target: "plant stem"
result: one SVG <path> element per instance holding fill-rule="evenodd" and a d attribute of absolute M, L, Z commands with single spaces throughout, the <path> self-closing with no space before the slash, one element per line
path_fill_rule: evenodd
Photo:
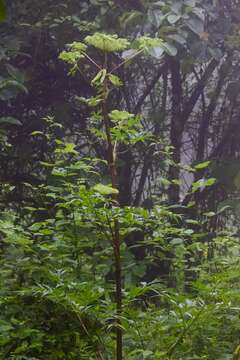
<path fill-rule="evenodd" d="M 115 263 L 115 280 L 116 302 L 117 328 L 116 326 L 116 360 L 122 360 L 122 354 L 123 350 L 122 339 L 121 316 L 122 312 L 122 270 L 121 265 L 120 242 L 120 238 L 119 223 L 118 219 L 114 217 L 113 224 L 113 243 Z M 108 92 L 107 85 L 107 79 L 105 79 L 103 85 L 103 94 L 102 111 L 103 119 L 107 141 L 107 147 L 108 163 L 109 171 L 111 178 L 111 182 L 112 188 L 116 189 L 118 188 L 117 179 L 117 172 L 116 159 L 114 147 L 112 140 L 111 133 L 111 126 L 108 114 L 107 105 L 107 96 Z M 118 195 L 113 193 L 112 198 L 115 206 L 118 205 Z"/>
<path fill-rule="evenodd" d="M 172 346 L 167 350 L 166 355 L 168 360 L 170 360 L 171 359 L 174 352 L 177 347 L 187 333 L 195 322 L 196 322 L 204 310 L 206 308 L 202 307 L 198 312 L 196 315 L 183 330 L 182 332 Z"/>
<path fill-rule="evenodd" d="M 125 59 L 119 64 L 110 71 L 110 73 L 112 73 L 129 61 L 133 59 L 137 56 L 141 54 L 144 50 L 145 49 L 141 49 L 139 50 L 129 57 Z"/>

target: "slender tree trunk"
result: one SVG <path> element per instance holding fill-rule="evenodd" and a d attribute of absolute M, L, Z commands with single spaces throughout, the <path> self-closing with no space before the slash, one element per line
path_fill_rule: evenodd
<path fill-rule="evenodd" d="M 130 206 L 132 203 L 132 168 L 133 162 L 132 153 L 128 146 L 124 144 L 122 144 L 119 148 L 118 164 L 119 186 L 119 202 L 120 206 Z"/>
<path fill-rule="evenodd" d="M 183 125 L 181 119 L 182 88 L 181 80 L 180 67 L 180 62 L 174 59 L 170 59 L 171 82 L 172 88 L 172 116 L 170 134 L 170 143 L 173 148 L 173 154 L 172 159 L 174 163 L 170 167 L 168 176 L 170 181 L 179 180 L 180 176 L 180 170 L 178 165 L 181 159 L 181 149 L 182 141 Z M 172 183 L 169 188 L 169 200 L 171 204 L 175 204 L 179 203 L 179 198 L 180 194 L 179 191 L 179 185 Z"/>

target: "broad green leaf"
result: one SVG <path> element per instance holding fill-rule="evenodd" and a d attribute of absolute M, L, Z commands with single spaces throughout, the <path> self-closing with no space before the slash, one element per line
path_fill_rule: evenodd
<path fill-rule="evenodd" d="M 55 151 L 55 153 L 66 154 L 73 154 L 78 155 L 78 152 L 75 150 L 76 146 L 74 143 L 66 143 L 63 148 L 57 148 Z"/>
<path fill-rule="evenodd" d="M 165 51 L 168 55 L 173 56 L 173 57 L 177 55 L 177 48 L 171 44 L 165 42 L 165 43 L 162 44 L 162 46 Z"/>
<path fill-rule="evenodd" d="M 203 213 L 203 215 L 207 217 L 212 217 L 216 215 L 216 213 L 212 211 L 208 212 Z"/>
<path fill-rule="evenodd" d="M 215 184 L 216 183 L 216 179 L 214 178 L 210 178 L 209 180 L 208 178 L 204 185 L 207 186 L 211 186 Z"/>
<path fill-rule="evenodd" d="M 178 245 L 183 244 L 183 239 L 179 238 L 174 238 L 176 239 L 171 240 L 170 244 L 171 242 L 171 245 Z"/>
<path fill-rule="evenodd" d="M 78 51 L 80 54 L 86 51 L 87 47 L 86 44 L 85 44 L 81 42 L 74 42 L 66 46 L 71 50 L 74 51 Z"/>
<path fill-rule="evenodd" d="M 74 65 L 81 59 L 84 58 L 84 55 L 80 54 L 82 53 L 78 51 L 62 51 L 59 56 L 59 59 L 69 64 Z"/>
<path fill-rule="evenodd" d="M 147 359 L 151 356 L 155 354 L 150 350 L 144 350 L 142 353 L 143 359 Z"/>
<path fill-rule="evenodd" d="M 157 47 L 154 47 L 149 49 L 148 52 L 149 54 L 157 59 L 160 59 L 164 53 L 164 48 L 161 46 Z"/>
<path fill-rule="evenodd" d="M 119 38 L 116 34 L 112 35 L 105 34 L 103 33 L 98 33 L 98 32 L 94 34 L 85 38 L 85 42 L 89 45 L 91 45 L 105 52 L 115 52 L 122 51 L 128 48 L 130 44 L 128 40 L 123 38 Z"/>
<path fill-rule="evenodd" d="M 78 101 L 86 104 L 90 107 L 95 107 L 99 105 L 102 101 L 103 99 L 100 97 L 99 96 L 87 98 L 81 97 L 76 96 L 75 99 Z"/>
<path fill-rule="evenodd" d="M 209 186 L 211 186 L 215 184 L 216 180 L 215 178 L 211 178 L 209 179 L 201 179 L 197 181 L 192 184 L 194 189 L 196 189 L 196 190 L 202 187 Z"/>
<path fill-rule="evenodd" d="M 26 93 L 28 93 L 28 91 L 26 87 L 21 83 L 15 80 L 9 79 L 5 79 L 1 78 L 0 81 L 0 99 L 3 100 L 9 100 L 17 97 L 18 93 L 22 91 Z"/>
<path fill-rule="evenodd" d="M 186 43 L 186 38 L 183 36 L 179 34 L 170 34 L 166 37 L 169 39 L 173 41 L 178 44 L 183 45 L 187 44 Z"/>
<path fill-rule="evenodd" d="M 159 28 L 165 18 L 165 16 L 161 10 L 159 9 L 149 9 L 148 14 L 148 18 L 149 22 L 153 24 L 156 28 Z"/>
<path fill-rule="evenodd" d="M 123 84 L 119 77 L 113 74 L 109 74 L 108 76 L 109 80 L 114 86 L 119 87 L 123 85 Z"/>
<path fill-rule="evenodd" d="M 25 77 L 23 73 L 24 72 L 22 72 L 18 69 L 10 64 L 7 64 L 6 67 L 8 72 L 10 76 L 20 83 L 24 83 Z"/>
<path fill-rule="evenodd" d="M 134 117 L 135 117 L 135 115 L 130 113 L 126 111 L 114 110 L 112 110 L 110 114 L 109 115 L 109 116 L 113 121 L 117 122 L 122 121 L 126 121 Z"/>
<path fill-rule="evenodd" d="M 137 48 L 146 50 L 147 51 L 152 48 L 157 47 L 158 47 L 162 46 L 163 42 L 164 41 L 160 38 L 155 37 L 153 38 L 147 36 L 143 36 L 136 39 L 135 43 L 137 47 Z"/>
<path fill-rule="evenodd" d="M 198 35 L 204 32 L 204 22 L 197 17 L 196 16 L 192 16 L 187 22 L 187 25 L 192 31 Z"/>
<path fill-rule="evenodd" d="M 169 23 L 171 24 L 175 24 L 177 21 L 181 19 L 181 16 L 180 15 L 170 14 L 167 18 Z"/>
<path fill-rule="evenodd" d="M 221 214 L 227 210 L 230 210 L 231 208 L 231 206 L 230 205 L 226 205 L 224 206 L 220 206 L 217 212 L 217 214 Z"/>
<path fill-rule="evenodd" d="M 15 125 L 19 126 L 23 124 L 20 121 L 13 117 L 1 117 L 0 120 L 0 126 L 1 124 L 10 125 Z"/>
<path fill-rule="evenodd" d="M 101 184 L 97 184 L 94 186 L 94 190 L 98 192 L 103 195 L 108 195 L 117 194 L 120 192 L 117 189 L 113 188 L 110 186 L 105 185 Z"/>
<path fill-rule="evenodd" d="M 195 165 L 196 170 L 197 169 L 203 169 L 208 167 L 210 163 L 210 161 L 208 161 Z"/>
<path fill-rule="evenodd" d="M 129 12 L 126 12 L 121 16 L 120 21 L 121 28 L 126 29 L 133 26 L 139 22 L 139 21 L 143 16 L 142 12 L 133 10 Z"/>

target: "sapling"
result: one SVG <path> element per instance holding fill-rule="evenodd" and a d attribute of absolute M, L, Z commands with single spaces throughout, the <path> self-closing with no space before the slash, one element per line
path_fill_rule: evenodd
<path fill-rule="evenodd" d="M 142 139 L 139 135 L 141 126 L 139 117 L 126 111 L 116 110 L 109 111 L 108 102 L 110 92 L 114 89 L 122 86 L 122 80 L 116 75 L 116 71 L 121 67 L 125 66 L 129 61 L 155 47 L 162 47 L 164 52 L 164 44 L 162 40 L 158 38 L 141 37 L 135 40 L 131 49 L 130 42 L 126 39 L 120 38 L 116 35 L 109 35 L 100 33 L 96 33 L 86 37 L 83 42 L 74 42 L 68 46 L 67 51 L 63 51 L 59 58 L 71 65 L 70 74 L 74 75 L 78 71 L 82 72 L 84 67 L 84 63 L 88 62 L 93 70 L 97 73 L 89 82 L 95 91 L 96 95 L 88 99 L 80 98 L 80 99 L 94 109 L 91 115 L 97 125 L 90 130 L 97 136 L 106 142 L 107 158 L 109 176 L 111 180 L 110 186 L 100 184 L 96 188 L 102 194 L 111 196 L 113 209 L 119 207 L 118 198 L 118 173 L 117 168 L 118 146 L 120 143 L 133 144 Z M 121 253 L 120 226 L 117 211 L 111 220 L 110 229 L 112 240 L 115 268 L 115 290 L 116 312 L 116 360 L 122 360 L 123 356 L 123 328 L 121 320 L 122 312 L 122 272 Z M 123 54 L 123 52 L 130 54 L 128 57 L 122 56 L 119 64 L 111 67 L 109 54 L 114 53 Z M 101 64 L 96 60 L 90 56 L 89 50 L 92 47 L 101 52 L 101 57 L 103 60 Z M 81 60 L 85 62 L 80 64 Z"/>

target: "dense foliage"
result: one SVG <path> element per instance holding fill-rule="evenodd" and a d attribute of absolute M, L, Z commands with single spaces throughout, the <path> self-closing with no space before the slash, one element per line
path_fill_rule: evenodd
<path fill-rule="evenodd" d="M 2 0 L 0 4 L 0 24 L 2 35 L 0 58 L 0 142 L 1 150 L 0 181 L 1 185 L 0 244 L 0 358 L 8 360 L 55 360 L 66 359 L 191 360 L 195 359 L 240 360 L 239 325 L 239 176 L 239 47 L 240 15 L 238 1 L 208 0 L 126 1 L 100 0 L 79 1 L 23 0 L 7 4 Z"/>

